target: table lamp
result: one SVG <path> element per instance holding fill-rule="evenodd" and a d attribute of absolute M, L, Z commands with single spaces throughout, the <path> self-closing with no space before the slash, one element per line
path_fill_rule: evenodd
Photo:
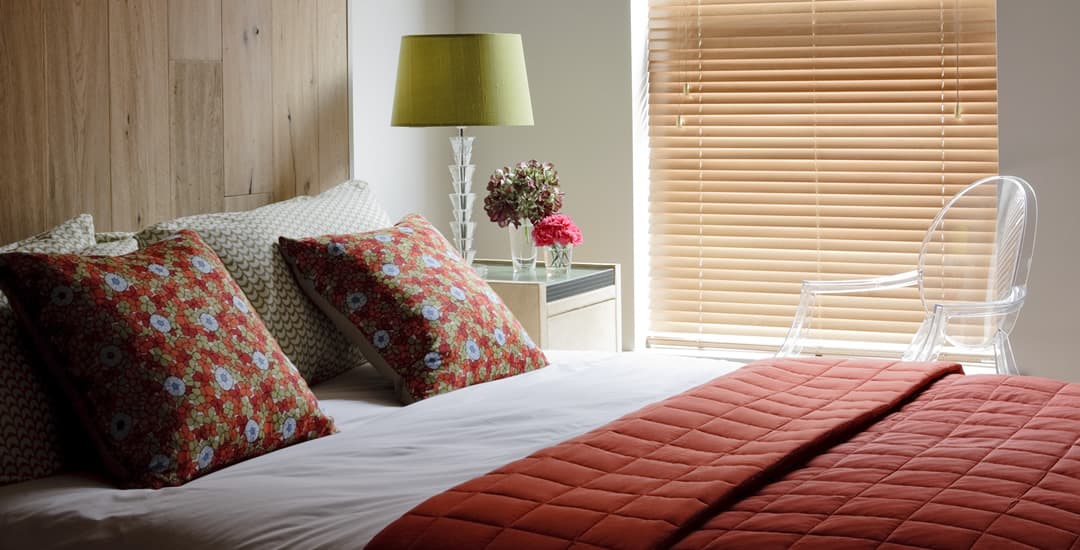
<path fill-rule="evenodd" d="M 521 37 L 517 34 L 442 34 L 438 35 L 408 35 L 402 36 L 391 126 L 429 127 L 440 126 L 456 127 L 456 134 L 450 138 L 453 163 L 449 167 L 453 192 L 448 195 L 453 205 L 452 242 L 464 261 L 471 265 L 475 255 L 473 241 L 476 224 L 471 218 L 475 194 L 471 192 L 472 178 L 475 167 L 471 162 L 473 136 L 465 136 L 466 126 L 533 126 L 533 117 Z"/>

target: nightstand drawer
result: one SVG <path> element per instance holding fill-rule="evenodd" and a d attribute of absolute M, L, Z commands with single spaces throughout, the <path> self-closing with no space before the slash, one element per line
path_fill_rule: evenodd
<path fill-rule="evenodd" d="M 617 314 L 618 309 L 615 298 L 548 317 L 548 347 L 552 349 L 575 350 L 619 351 L 619 336 L 616 332 L 616 323 L 611 322 Z"/>
<path fill-rule="evenodd" d="M 576 264 L 568 275 L 548 278 L 542 265 L 537 267 L 535 272 L 514 274 L 506 262 L 484 260 L 476 262 L 489 267 L 487 282 L 519 320 L 532 339 L 545 349 L 617 351 L 621 349 L 621 314 L 619 284 L 619 269 L 617 264 Z"/>

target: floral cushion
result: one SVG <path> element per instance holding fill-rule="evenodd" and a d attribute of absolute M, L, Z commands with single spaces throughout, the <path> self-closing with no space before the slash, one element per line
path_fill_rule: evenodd
<path fill-rule="evenodd" d="M 325 236 L 300 240 L 281 238 L 282 251 L 304 289 L 351 339 L 362 347 L 373 364 L 399 384 L 401 400 L 410 402 L 474 384 L 514 375 L 545 366 L 548 362 L 514 316 L 482 278 L 454 252 L 451 245 L 424 218 L 413 214 L 393 227 L 360 234 Z"/>
<path fill-rule="evenodd" d="M 361 352 L 347 341 L 303 294 L 296 285 L 277 249 L 278 236 L 301 238 L 333 233 L 354 233 L 391 225 L 391 220 L 373 197 L 367 183 L 360 181 L 349 181 L 336 186 L 316 196 L 302 196 L 247 211 L 195 215 L 155 224 L 136 235 L 141 247 L 168 236 L 181 229 L 193 229 L 213 248 L 255 307 L 287 356 L 293 360 L 307 381 L 313 384 L 366 362 Z"/>
<path fill-rule="evenodd" d="M 32 335 L 38 351 L 76 409 L 85 428 L 98 447 L 100 458 L 120 483 L 130 486 L 157 487 L 176 485 L 228 465 L 298 442 L 332 433 L 332 420 L 321 413 L 314 395 L 265 328 L 259 316 L 214 253 L 194 232 L 187 231 L 135 253 L 115 258 L 60 255 L 11 254 L 0 256 L 0 284 L 12 299 L 15 310 Z"/>
<path fill-rule="evenodd" d="M 64 464 L 60 433 L 57 411 L 60 407 L 54 400 L 47 382 L 33 366 L 33 353 L 19 329 L 13 312 L 6 297 L 0 292 L 0 485 L 44 477 L 58 472 Z M 77 253 L 95 244 L 93 219 L 89 214 L 82 214 L 48 231 L 21 241 L 0 247 L 0 252 Z"/>

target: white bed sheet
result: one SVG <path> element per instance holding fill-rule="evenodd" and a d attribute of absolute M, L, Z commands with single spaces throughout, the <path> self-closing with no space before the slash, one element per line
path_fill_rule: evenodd
<path fill-rule="evenodd" d="M 336 425 L 340 431 L 348 431 L 354 426 L 364 423 L 373 417 L 399 410 L 402 406 L 396 395 L 392 382 L 385 379 L 370 364 L 346 372 L 311 388 L 319 400 L 320 408 L 327 414 L 333 417 Z"/>
<path fill-rule="evenodd" d="M 392 388 L 365 372 L 354 372 L 316 388 L 325 410 L 338 418 L 342 433 L 288 448 L 223 469 L 181 487 L 158 490 L 119 490 L 96 478 L 66 474 L 0 488 L 0 548 L 153 548 L 157 550 L 176 548 L 360 548 L 389 523 L 430 496 L 539 449 L 580 434 L 655 401 L 680 392 L 737 368 L 738 363 L 662 355 L 648 352 L 616 354 L 553 352 L 549 368 L 439 396 L 403 408 L 394 404 Z"/>

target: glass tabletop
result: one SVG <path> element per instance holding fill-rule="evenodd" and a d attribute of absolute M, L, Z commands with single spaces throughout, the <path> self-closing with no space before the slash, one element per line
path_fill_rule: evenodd
<path fill-rule="evenodd" d="M 485 279 L 489 281 L 498 281 L 537 282 L 552 283 L 577 280 L 608 271 L 612 271 L 613 267 L 601 266 L 583 266 L 573 265 L 566 274 L 556 275 L 549 275 L 545 268 L 538 264 L 533 271 L 523 271 L 515 273 L 509 262 L 484 261 L 478 260 L 474 263 L 486 266 Z"/>

